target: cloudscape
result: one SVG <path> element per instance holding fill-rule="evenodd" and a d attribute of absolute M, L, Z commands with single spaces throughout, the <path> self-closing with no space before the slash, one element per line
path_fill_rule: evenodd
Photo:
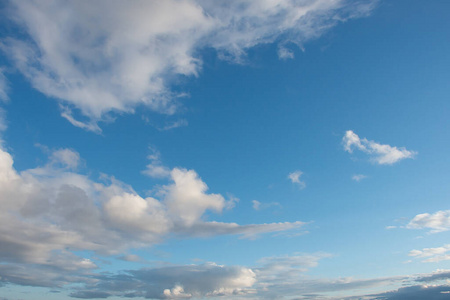
<path fill-rule="evenodd" d="M 364 0 L 101 0 L 91 1 L 39 0 L 0 1 L 0 300 L 131 299 L 385 299 L 450 299 L 450 162 L 448 158 L 450 118 L 450 42 L 450 1 Z"/>

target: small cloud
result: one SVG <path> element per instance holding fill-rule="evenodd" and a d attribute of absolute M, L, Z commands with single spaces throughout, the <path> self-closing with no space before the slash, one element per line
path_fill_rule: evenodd
<path fill-rule="evenodd" d="M 297 171 L 292 172 L 288 175 L 288 179 L 294 184 L 298 185 L 300 189 L 302 189 L 306 187 L 306 183 L 300 180 L 300 178 L 303 174 L 303 172 L 299 170 L 295 170 Z"/>
<path fill-rule="evenodd" d="M 153 178 L 163 179 L 164 178 L 169 178 L 170 176 L 170 169 L 162 164 L 159 151 L 152 147 L 149 147 L 151 154 L 146 157 L 150 160 L 150 164 L 147 165 L 145 170 L 142 171 L 143 174 Z"/>
<path fill-rule="evenodd" d="M 353 180 L 357 182 L 359 182 L 364 179 L 368 177 L 367 176 L 362 174 L 356 174 L 352 176 L 352 180 Z"/>
<path fill-rule="evenodd" d="M 403 147 L 399 148 L 385 144 L 380 144 L 370 140 L 365 139 L 367 138 L 360 139 L 359 136 L 352 131 L 348 130 L 342 140 L 344 146 L 344 150 L 352 154 L 355 149 L 363 152 L 371 156 L 371 161 L 381 165 L 390 165 L 407 158 L 414 158 L 418 153 L 414 151 L 410 151 Z"/>
<path fill-rule="evenodd" d="M 293 59 L 294 57 L 294 52 L 291 50 L 283 46 L 280 46 L 277 52 L 279 59 L 285 60 L 289 59 Z"/>
<path fill-rule="evenodd" d="M 428 233 L 435 233 L 442 232 L 450 230 L 450 210 L 443 211 L 438 211 L 432 214 L 426 213 L 416 215 L 406 226 L 406 228 L 411 229 L 423 229 L 428 228 L 432 230 Z"/>
<path fill-rule="evenodd" d="M 188 121 L 185 119 L 181 119 L 167 124 L 163 127 L 157 129 L 160 131 L 165 131 L 177 128 L 182 127 L 188 126 Z"/>
<path fill-rule="evenodd" d="M 392 229 L 396 229 L 398 227 L 396 226 L 387 226 L 384 228 L 388 230 Z"/>
<path fill-rule="evenodd" d="M 265 209 L 275 206 L 277 206 L 281 208 L 281 204 L 277 202 L 262 203 L 256 200 L 252 200 L 252 205 L 254 210 L 258 210 Z"/>
<path fill-rule="evenodd" d="M 229 199 L 225 202 L 225 209 L 229 210 L 230 209 L 234 208 L 236 205 L 240 200 L 240 199 L 230 194 L 228 196 Z"/>
<path fill-rule="evenodd" d="M 260 202 L 256 200 L 252 200 L 253 208 L 255 210 L 259 210 L 261 205 L 261 204 Z"/>

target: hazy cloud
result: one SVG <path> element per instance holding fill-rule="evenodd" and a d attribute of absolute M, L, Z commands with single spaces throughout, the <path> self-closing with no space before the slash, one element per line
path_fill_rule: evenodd
<path fill-rule="evenodd" d="M 362 174 L 356 174 L 352 176 L 352 180 L 353 180 L 357 182 L 359 182 L 364 179 L 368 177 L 367 176 Z"/>

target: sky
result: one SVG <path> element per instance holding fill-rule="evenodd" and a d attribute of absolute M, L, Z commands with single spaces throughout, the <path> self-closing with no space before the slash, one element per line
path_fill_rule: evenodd
<path fill-rule="evenodd" d="M 450 33 L 450 1 L 382 0 L 232 0 L 98 1 L 3 0 L 0 9 L 0 300 L 83 299 L 373 299 L 450 299 L 450 162 L 448 156 L 450 145 Z"/>

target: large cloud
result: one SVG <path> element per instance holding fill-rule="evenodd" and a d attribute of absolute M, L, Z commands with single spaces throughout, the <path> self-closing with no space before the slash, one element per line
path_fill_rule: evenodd
<path fill-rule="evenodd" d="M 170 183 L 160 188 L 159 194 L 161 199 L 140 197 L 130 186 L 113 179 L 108 183 L 95 182 L 76 171 L 80 159 L 78 153 L 68 149 L 62 149 L 52 152 L 48 164 L 42 167 L 18 172 L 14 169 L 12 156 L 4 150 L 0 149 L 0 259 L 1 263 L 0 276 L 2 281 L 23 284 L 47 286 L 63 285 L 76 279 L 73 278 L 90 272 L 97 267 L 95 262 L 77 255 L 75 251 L 82 250 L 91 251 L 101 255 L 125 253 L 129 248 L 147 246 L 157 243 L 170 234 L 188 236 L 210 236 L 228 234 L 237 234 L 248 238 L 262 233 L 287 230 L 302 227 L 303 222 L 239 225 L 234 223 L 205 222 L 202 217 L 206 210 L 220 212 L 227 206 L 227 202 L 221 195 L 207 193 L 208 187 L 193 170 L 173 169 L 170 174 Z M 47 276 L 40 276 L 43 272 Z"/>
<path fill-rule="evenodd" d="M 34 87 L 46 95 L 60 100 L 62 104 L 62 115 L 76 126 L 95 131 L 101 131 L 97 124 L 110 111 L 131 112 L 140 103 L 156 111 L 171 114 L 178 108 L 175 100 L 180 94 L 173 93 L 169 88 L 174 76 L 197 76 L 202 64 L 200 51 L 205 48 L 214 48 L 220 57 L 237 61 L 242 60 L 247 49 L 260 44 L 278 42 L 280 57 L 285 58 L 292 57 L 293 53 L 285 48 L 286 43 L 301 44 L 320 35 L 329 28 L 348 19 L 365 15 L 371 11 L 373 1 L 315 0 L 304 1 L 294 0 L 232 0 L 207 1 L 199 0 L 131 1 L 27 1 L 10 1 L 8 8 L 8 17 L 18 25 L 26 37 L 11 36 L 2 40 L 0 46 L 14 62 L 16 67 L 27 77 Z M 83 122 L 75 118 L 73 108 L 78 108 L 87 119 Z"/>

